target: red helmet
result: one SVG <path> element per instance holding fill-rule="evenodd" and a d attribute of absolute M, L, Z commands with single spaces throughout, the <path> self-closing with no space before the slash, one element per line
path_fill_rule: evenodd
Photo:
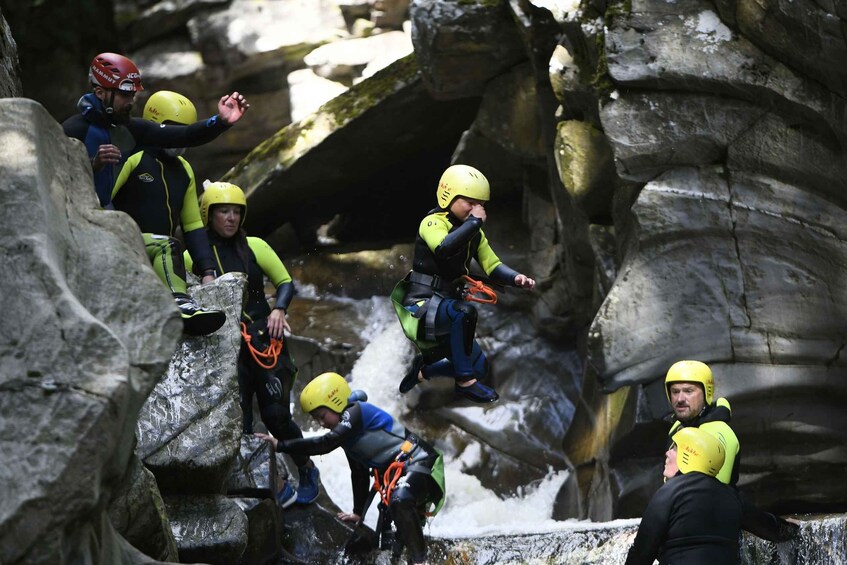
<path fill-rule="evenodd" d="M 92 60 L 89 72 L 89 79 L 92 84 L 108 89 L 114 89 L 132 92 L 142 91 L 141 73 L 131 60 L 121 55 L 113 53 L 101 53 Z"/>

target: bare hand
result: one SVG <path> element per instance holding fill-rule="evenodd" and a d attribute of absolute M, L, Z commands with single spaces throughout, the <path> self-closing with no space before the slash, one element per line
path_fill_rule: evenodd
<path fill-rule="evenodd" d="M 106 165 L 115 165 L 120 161 L 121 155 L 120 149 L 116 146 L 111 144 L 105 144 L 99 146 L 97 153 L 94 156 L 92 160 L 92 165 L 94 172 L 98 172 L 103 169 Z"/>
<path fill-rule="evenodd" d="M 214 281 L 216 276 L 212 275 L 204 275 L 201 280 L 201 284 L 206 284 Z"/>
<path fill-rule="evenodd" d="M 285 311 L 282 309 L 274 309 L 268 317 L 267 325 L 269 334 L 271 338 L 282 339 L 285 331 L 291 332 L 291 328 L 287 321 Z"/>
<path fill-rule="evenodd" d="M 336 516 L 338 519 L 344 522 L 357 523 L 360 519 L 360 515 L 353 513 L 339 512 Z"/>
<path fill-rule="evenodd" d="M 276 452 L 278 444 L 278 440 L 272 436 L 268 434 L 257 432 L 254 436 L 271 443 L 273 448 Z"/>
<path fill-rule="evenodd" d="M 250 106 L 244 97 L 236 91 L 231 94 L 223 96 L 219 101 L 218 106 L 218 114 L 223 121 L 228 125 L 232 125 L 239 121 Z"/>
<path fill-rule="evenodd" d="M 523 274 L 519 274 L 515 276 L 515 286 L 532 290 L 535 286 L 535 280 Z"/>
<path fill-rule="evenodd" d="M 477 203 L 473 204 L 469 216 L 474 216 L 480 219 L 484 224 L 487 218 L 485 207 L 482 205 Z"/>

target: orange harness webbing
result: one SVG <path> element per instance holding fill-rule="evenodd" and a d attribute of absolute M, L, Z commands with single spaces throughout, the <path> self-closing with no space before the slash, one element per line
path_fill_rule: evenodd
<path fill-rule="evenodd" d="M 482 282 L 474 279 L 464 274 L 463 278 L 466 282 L 468 286 L 465 291 L 464 300 L 469 301 L 487 304 L 497 304 L 497 296 L 493 289 L 487 286 Z M 484 294 L 487 298 L 473 296 L 478 293 Z"/>
<path fill-rule="evenodd" d="M 380 479 L 380 474 L 378 470 L 374 468 L 374 483 L 373 487 L 379 494 L 384 505 L 388 507 L 393 489 L 403 473 L 405 466 L 405 461 L 393 461 L 383 474 L 382 479 Z"/>
<path fill-rule="evenodd" d="M 257 350 L 251 343 L 252 338 L 247 331 L 247 327 L 245 323 L 241 321 L 241 333 L 244 340 L 247 345 L 251 355 L 259 366 L 266 369 L 271 369 L 275 367 L 278 361 L 279 356 L 281 353 L 283 344 L 281 339 L 272 338 L 270 344 L 265 350 L 261 351 Z M 267 364 L 264 360 L 270 360 Z"/>

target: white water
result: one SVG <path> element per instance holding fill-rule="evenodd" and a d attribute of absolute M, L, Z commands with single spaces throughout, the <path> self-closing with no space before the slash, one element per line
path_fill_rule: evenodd
<path fill-rule="evenodd" d="M 428 522 L 426 533 L 434 537 L 461 538 L 497 534 L 538 533 L 578 528 L 585 529 L 612 525 L 571 520 L 565 522 L 552 520 L 552 506 L 556 495 L 566 478 L 566 472 L 551 470 L 543 480 L 527 487 L 513 496 L 503 499 L 481 485 L 477 478 L 463 471 L 479 461 L 479 445 L 471 444 L 464 452 L 452 457 L 444 454 L 447 499 L 441 512 Z M 413 347 L 403 334 L 390 303 L 383 297 L 376 297 L 361 304 L 368 309 L 368 326 L 363 329 L 362 336 L 368 343 L 351 372 L 351 388 L 366 390 L 370 402 L 403 421 L 403 414 L 408 412 L 407 397 L 397 392 L 397 386 L 413 354 Z M 328 494 L 341 509 L 349 512 L 353 508 L 348 464 L 341 449 L 314 459 L 321 471 L 321 481 Z M 366 524 L 375 527 L 377 515 L 375 503 L 367 514 Z M 477 418 L 480 414 L 480 407 L 468 407 L 466 416 Z M 303 431 L 306 436 L 320 435 L 324 431 Z M 637 523 L 637 520 L 616 521 L 614 525 Z M 437 444 L 437 438 L 427 438 Z"/>

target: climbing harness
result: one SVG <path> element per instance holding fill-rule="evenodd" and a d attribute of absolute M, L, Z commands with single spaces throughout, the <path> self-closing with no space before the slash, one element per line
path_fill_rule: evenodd
<path fill-rule="evenodd" d="M 468 285 L 463 292 L 463 297 L 465 301 L 476 302 L 486 304 L 497 304 L 497 296 L 493 289 L 483 283 L 482 281 L 476 280 L 464 274 L 462 277 Z M 479 293 L 485 295 L 485 298 L 474 296 L 474 295 Z"/>
<path fill-rule="evenodd" d="M 270 343 L 267 348 L 261 351 L 257 350 L 251 343 L 252 337 L 247 330 L 247 324 L 241 321 L 241 334 L 253 358 L 260 367 L 267 369 L 271 369 L 276 366 L 280 355 L 282 351 L 283 343 L 281 339 L 275 338 L 271 338 Z"/>
<path fill-rule="evenodd" d="M 403 473 L 410 453 L 414 447 L 414 444 L 406 439 L 400 447 L 400 452 L 395 459 L 383 473 L 381 478 L 378 470 L 374 468 L 374 482 L 373 487 L 380 495 L 383 504 L 388 507 L 390 500 L 392 491 Z"/>

